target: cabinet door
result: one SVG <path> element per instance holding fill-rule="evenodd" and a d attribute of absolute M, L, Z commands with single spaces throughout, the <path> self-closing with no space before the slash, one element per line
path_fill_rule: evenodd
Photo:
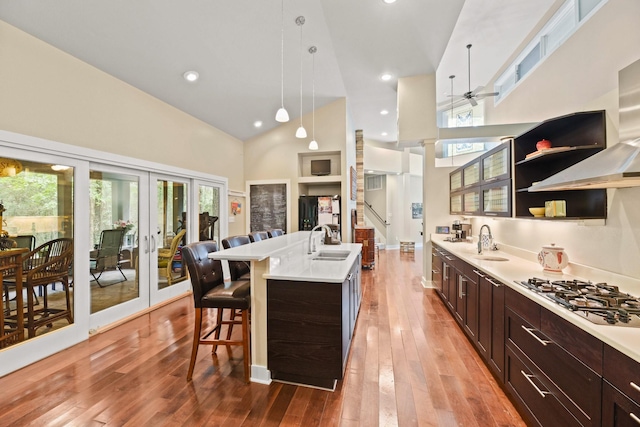
<path fill-rule="evenodd" d="M 463 179 L 463 185 L 465 188 L 477 185 L 480 183 L 480 160 L 478 160 L 466 166 L 462 169 Z"/>
<path fill-rule="evenodd" d="M 499 150 L 482 158 L 482 179 L 484 183 L 489 183 L 510 178 L 510 166 L 511 162 L 510 153 L 510 144 L 503 144 Z"/>
<path fill-rule="evenodd" d="M 491 306 L 491 339 L 489 364 L 495 375 L 504 382 L 505 360 L 505 285 L 489 277 L 485 279 L 492 285 Z"/>
<path fill-rule="evenodd" d="M 441 295 L 443 292 L 443 275 L 442 270 L 443 264 L 438 252 L 438 249 L 434 247 L 432 250 L 432 282 L 437 290 Z"/>
<path fill-rule="evenodd" d="M 461 193 L 456 193 L 458 194 L 454 194 L 450 195 L 450 213 L 453 214 L 458 214 L 463 212 L 463 194 Z"/>
<path fill-rule="evenodd" d="M 464 317 L 466 309 L 466 301 L 467 279 L 462 272 L 456 270 L 455 275 L 455 310 L 454 314 L 458 323 L 464 327 L 465 319 Z"/>
<path fill-rule="evenodd" d="M 482 213 L 487 216 L 494 216 L 507 217 L 511 215 L 511 180 L 504 180 L 482 186 Z"/>
<path fill-rule="evenodd" d="M 477 188 L 474 190 L 469 190 L 463 193 L 462 195 L 463 213 L 467 215 L 476 215 L 481 214 L 482 210 L 481 203 L 481 188 Z"/>
<path fill-rule="evenodd" d="M 471 338 L 474 343 L 477 339 L 478 324 L 477 320 L 478 308 L 478 276 L 474 274 L 470 265 L 465 265 L 465 276 L 466 280 L 464 316 L 464 328 L 467 335 Z"/>
<path fill-rule="evenodd" d="M 462 170 L 458 170 L 453 172 L 450 174 L 450 191 L 454 192 L 462 188 Z"/>
<path fill-rule="evenodd" d="M 602 419 L 602 427 L 636 427 L 640 426 L 640 405 L 627 397 L 605 380 L 603 384 Z"/>

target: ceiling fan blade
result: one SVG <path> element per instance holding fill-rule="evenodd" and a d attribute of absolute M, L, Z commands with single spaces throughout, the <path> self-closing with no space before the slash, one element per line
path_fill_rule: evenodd
<path fill-rule="evenodd" d="M 486 97 L 491 97 L 499 95 L 499 92 L 494 92 L 490 93 L 480 93 L 476 95 L 476 98 L 481 99 L 485 98 Z"/>
<path fill-rule="evenodd" d="M 478 86 L 472 91 L 470 93 L 471 96 L 476 96 L 477 93 L 484 89 L 484 86 Z"/>
<path fill-rule="evenodd" d="M 474 107 L 478 105 L 478 104 L 474 97 L 469 97 L 468 100 L 470 104 Z"/>

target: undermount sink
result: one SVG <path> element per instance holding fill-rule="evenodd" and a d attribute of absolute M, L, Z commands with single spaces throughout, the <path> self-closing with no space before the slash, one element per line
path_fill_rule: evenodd
<path fill-rule="evenodd" d="M 348 251 L 320 251 L 317 255 L 312 258 L 312 260 L 335 261 L 343 261 L 349 256 L 350 252 Z"/>
<path fill-rule="evenodd" d="M 491 255 L 477 255 L 473 257 L 478 260 L 489 261 L 507 261 L 510 259 L 503 257 Z"/>

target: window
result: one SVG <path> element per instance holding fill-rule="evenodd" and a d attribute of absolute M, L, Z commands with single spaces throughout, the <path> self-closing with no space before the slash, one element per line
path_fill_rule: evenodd
<path fill-rule="evenodd" d="M 382 175 L 371 175 L 366 177 L 366 190 L 368 191 L 377 190 L 381 190 L 382 188 Z"/>
<path fill-rule="evenodd" d="M 495 82 L 493 90 L 500 94 L 494 98 L 496 103 L 508 95 L 513 88 L 540 63 L 567 40 L 579 27 L 585 21 L 595 13 L 599 7 L 605 4 L 609 0 L 567 0 L 514 61 Z"/>

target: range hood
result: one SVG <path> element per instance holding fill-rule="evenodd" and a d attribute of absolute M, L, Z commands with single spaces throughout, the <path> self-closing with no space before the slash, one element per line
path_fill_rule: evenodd
<path fill-rule="evenodd" d="M 615 188 L 620 188 L 640 186 L 640 60 L 619 71 L 619 132 L 620 142 L 530 187 L 529 192 L 543 191 Z"/>

